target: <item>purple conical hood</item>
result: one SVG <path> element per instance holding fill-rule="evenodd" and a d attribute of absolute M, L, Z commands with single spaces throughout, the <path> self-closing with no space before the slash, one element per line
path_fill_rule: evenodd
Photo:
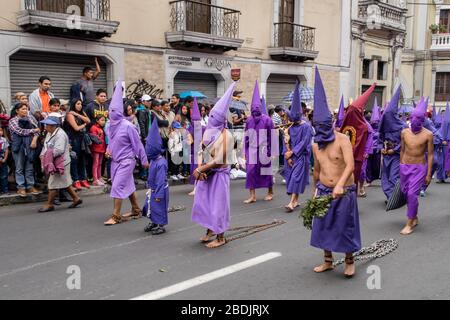
<path fill-rule="evenodd" d="M 197 99 L 195 96 L 193 104 L 191 120 L 194 121 L 201 121 L 201 116 L 197 100 Z"/>
<path fill-rule="evenodd" d="M 292 103 L 290 111 L 288 115 L 291 122 L 297 122 L 301 121 L 302 117 L 301 97 L 300 94 L 300 85 L 298 81 L 297 82 L 294 90 Z"/>
<path fill-rule="evenodd" d="M 125 118 L 124 114 L 123 93 L 122 81 L 119 79 L 116 83 L 116 84 L 112 99 L 110 103 L 109 110 L 109 117 L 112 123 L 111 124 L 118 122 Z"/>
<path fill-rule="evenodd" d="M 425 115 L 427 111 L 428 102 L 428 98 L 426 101 L 424 97 L 422 97 L 416 107 L 412 113 L 412 116 L 422 118 L 422 117 L 425 118 Z"/>
<path fill-rule="evenodd" d="M 266 115 L 268 115 L 266 100 L 264 96 L 262 96 L 262 113 Z"/>
<path fill-rule="evenodd" d="M 205 133 L 204 138 L 204 144 L 207 146 L 216 141 L 218 137 L 223 130 L 226 126 L 227 122 L 227 118 L 229 107 L 236 84 L 234 81 L 233 83 L 219 101 L 218 101 L 210 112 L 208 123 Z"/>
<path fill-rule="evenodd" d="M 443 139 L 447 141 L 450 141 L 450 106 L 448 102 L 447 103 L 446 111 L 442 120 L 442 124 L 440 129 L 440 133 L 441 133 Z"/>
<path fill-rule="evenodd" d="M 163 143 L 159 130 L 158 124 L 156 120 L 157 119 L 155 119 L 152 124 L 151 128 L 150 128 L 146 143 L 146 150 L 147 156 L 151 159 L 149 160 L 154 160 L 158 158 L 162 153 L 163 149 Z"/>
<path fill-rule="evenodd" d="M 313 122 L 314 124 L 325 123 L 332 121 L 332 115 L 330 111 L 328 106 L 327 99 L 323 84 L 318 68 L 316 68 L 314 94 L 314 101 Z"/>
<path fill-rule="evenodd" d="M 399 86 L 391 100 L 386 108 L 382 117 L 379 131 L 384 133 L 389 132 L 397 132 L 403 130 L 405 126 L 404 122 L 399 118 L 398 113 L 398 106 L 400 98 L 401 90 L 401 86 Z"/>
<path fill-rule="evenodd" d="M 433 104 L 432 119 L 432 120 L 435 125 L 437 118 L 437 112 L 435 103 Z"/>
<path fill-rule="evenodd" d="M 336 122 L 336 127 L 340 128 L 342 126 L 345 116 L 345 107 L 344 96 L 342 95 L 340 103 L 339 111 L 338 112 Z"/>
<path fill-rule="evenodd" d="M 251 105 L 251 109 L 252 115 L 254 112 L 258 112 L 262 113 L 262 105 L 260 95 L 259 85 L 258 81 L 256 81 L 254 89 L 253 94 Z"/>
<path fill-rule="evenodd" d="M 381 114 L 379 105 L 378 104 L 377 97 L 375 97 L 375 100 L 372 112 L 372 114 L 370 122 L 372 124 L 380 122 L 381 118 Z"/>

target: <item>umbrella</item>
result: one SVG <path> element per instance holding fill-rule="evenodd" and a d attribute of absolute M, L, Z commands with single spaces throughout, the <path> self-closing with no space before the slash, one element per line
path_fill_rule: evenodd
<path fill-rule="evenodd" d="M 202 93 L 198 91 L 185 91 L 181 93 L 180 94 L 180 98 L 184 99 L 190 96 L 190 97 L 195 98 L 201 99 L 208 98 L 207 96 Z"/>
<path fill-rule="evenodd" d="M 302 102 L 306 102 L 313 101 L 314 99 L 314 89 L 309 87 L 300 87 L 300 93 Z M 283 98 L 283 101 L 288 102 L 292 102 L 293 98 L 294 92 L 293 90 L 289 95 Z"/>

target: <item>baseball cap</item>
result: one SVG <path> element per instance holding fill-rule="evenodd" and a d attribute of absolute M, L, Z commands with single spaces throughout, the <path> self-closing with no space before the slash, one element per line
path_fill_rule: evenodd
<path fill-rule="evenodd" d="M 60 125 L 60 119 L 56 117 L 48 117 L 48 118 L 42 121 L 41 120 L 41 124 L 47 125 L 58 126 Z"/>
<path fill-rule="evenodd" d="M 148 95 L 143 95 L 141 101 L 147 101 L 145 102 L 152 101 L 152 98 Z"/>
<path fill-rule="evenodd" d="M 176 129 L 180 129 L 182 128 L 181 124 L 177 121 L 174 121 L 172 125 L 173 128 Z"/>

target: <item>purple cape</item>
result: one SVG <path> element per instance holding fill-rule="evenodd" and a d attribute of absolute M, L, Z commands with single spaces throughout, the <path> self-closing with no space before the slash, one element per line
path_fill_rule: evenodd
<path fill-rule="evenodd" d="M 271 135 L 274 125 L 272 119 L 268 116 L 263 114 L 262 116 L 257 119 L 251 117 L 247 120 L 245 132 L 246 132 L 244 146 L 246 162 L 246 173 L 247 171 L 246 188 L 248 189 L 271 188 L 273 185 L 273 177 L 271 159 L 272 154 Z M 265 155 L 263 159 L 261 159 L 261 155 Z M 265 135 L 261 132 L 265 132 Z"/>
<path fill-rule="evenodd" d="M 151 221 L 153 223 L 160 225 L 168 225 L 169 192 L 169 187 L 167 179 L 168 166 L 167 161 L 164 157 L 160 156 L 155 160 L 151 161 L 148 176 L 147 186 L 151 191 L 150 199 L 147 198 L 143 211 L 143 215 L 147 216 Z M 155 201 L 160 198 L 159 202 Z"/>

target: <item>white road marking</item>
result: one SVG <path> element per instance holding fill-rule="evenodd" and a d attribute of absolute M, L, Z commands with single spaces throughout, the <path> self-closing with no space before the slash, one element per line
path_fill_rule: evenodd
<path fill-rule="evenodd" d="M 204 284 L 212 281 L 255 266 L 269 261 L 278 258 L 282 256 L 282 254 L 277 252 L 273 252 L 227 267 L 192 279 L 191 279 L 141 296 L 131 299 L 132 300 L 158 300 Z"/>

